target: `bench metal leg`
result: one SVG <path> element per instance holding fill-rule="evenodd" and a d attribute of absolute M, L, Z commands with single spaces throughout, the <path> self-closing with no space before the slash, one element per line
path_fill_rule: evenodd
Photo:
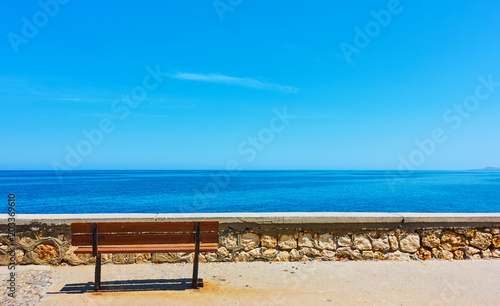
<path fill-rule="evenodd" d="M 101 273 L 101 254 L 98 253 L 98 224 L 96 223 L 92 223 L 92 255 L 95 256 L 96 260 L 95 269 L 95 276 L 94 289 L 95 291 L 99 291 L 100 287 Z"/>
<path fill-rule="evenodd" d="M 94 290 L 97 291 L 99 291 L 101 282 L 101 254 L 98 254 L 96 257 L 95 276 Z"/>
<path fill-rule="evenodd" d="M 198 264 L 199 258 L 200 238 L 200 223 L 196 221 L 196 227 L 195 244 L 195 248 L 194 265 L 193 269 L 192 286 L 190 286 L 194 289 L 198 289 Z"/>

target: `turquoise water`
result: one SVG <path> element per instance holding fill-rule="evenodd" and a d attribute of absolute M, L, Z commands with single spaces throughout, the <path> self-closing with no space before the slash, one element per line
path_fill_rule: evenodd
<path fill-rule="evenodd" d="M 51 171 L 0 171 L 0 188 L 5 197 L 6 208 L 8 193 L 16 194 L 16 208 L 18 213 L 180 213 L 203 212 L 500 212 L 500 171 L 483 172 L 479 171 L 416 171 L 406 177 L 395 171 L 247 171 L 236 173 L 209 171 L 76 171 L 59 178 Z"/>

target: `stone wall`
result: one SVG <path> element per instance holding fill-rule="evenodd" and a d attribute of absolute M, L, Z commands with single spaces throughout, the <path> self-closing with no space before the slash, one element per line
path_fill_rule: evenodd
<path fill-rule="evenodd" d="M 213 219 L 220 220 L 220 245 L 217 253 L 202 253 L 199 261 L 206 262 L 257 261 L 303 261 L 322 260 L 327 261 L 350 260 L 428 260 L 433 259 L 450 260 L 491 259 L 500 258 L 500 216 L 496 214 L 453 217 L 431 215 L 403 216 L 399 219 L 392 214 L 382 215 L 353 214 L 346 216 L 318 214 L 303 214 L 280 216 L 276 214 L 270 216 L 253 214 L 252 216 L 219 214 L 220 215 L 193 215 L 156 217 L 152 220 L 162 220 Z M 111 221 L 151 220 L 150 218 L 113 216 L 104 218 L 98 215 L 87 218 L 83 216 L 77 220 L 71 217 L 43 218 L 30 216 L 23 219 L 16 226 L 16 264 L 71 265 L 91 264 L 95 259 L 89 255 L 74 255 L 70 239 L 70 222 L 75 221 Z M 143 254 L 102 254 L 103 263 L 126 264 L 152 262 L 157 263 L 192 262 L 193 253 L 147 253 Z M 3 233 L 0 238 L 0 265 L 7 265 L 10 258 L 8 251 L 8 236 Z M 2 233 L 6 232 L 6 225 L 4 221 L 0 226 Z"/>

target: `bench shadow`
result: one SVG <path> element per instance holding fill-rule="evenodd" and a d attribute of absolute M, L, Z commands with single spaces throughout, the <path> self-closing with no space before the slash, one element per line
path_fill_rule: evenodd
<path fill-rule="evenodd" d="M 107 281 L 101 281 L 101 284 L 99 292 L 123 292 L 146 291 L 163 291 L 168 290 L 175 291 L 191 289 L 191 283 L 192 279 L 183 278 L 181 279 L 157 279 L 135 280 Z M 47 292 L 47 294 L 75 294 L 94 293 L 94 282 L 88 282 L 86 283 L 80 283 L 66 284 L 59 292 Z M 198 287 L 203 288 L 203 280 L 198 278 Z"/>

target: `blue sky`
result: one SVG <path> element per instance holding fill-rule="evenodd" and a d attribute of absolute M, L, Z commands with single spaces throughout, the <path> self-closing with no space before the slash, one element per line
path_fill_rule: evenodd
<path fill-rule="evenodd" d="M 492 1 L 362 1 L 358 2 L 318 1 L 310 4 L 302 1 L 271 3 L 267 1 L 126 1 L 120 5 L 95 1 L 3 1 L 0 11 L 0 112 L 2 143 L 0 154 L 0 169 L 225 169 L 230 161 L 236 161 L 241 169 L 394 169 L 411 167 L 415 169 L 466 169 L 500 165 L 499 117 L 500 111 L 500 40 L 500 3 Z M 281 111 L 290 114 L 287 122 L 279 121 L 279 128 L 271 128 L 270 123 Z M 103 123 L 108 129 L 92 141 L 84 134 L 99 128 Z M 146 98 L 130 102 L 125 95 L 145 93 Z M 153 89 L 145 89 L 143 81 L 148 74 Z M 156 71 L 156 80 L 148 70 Z M 255 137 L 256 145 L 248 137 Z"/>

